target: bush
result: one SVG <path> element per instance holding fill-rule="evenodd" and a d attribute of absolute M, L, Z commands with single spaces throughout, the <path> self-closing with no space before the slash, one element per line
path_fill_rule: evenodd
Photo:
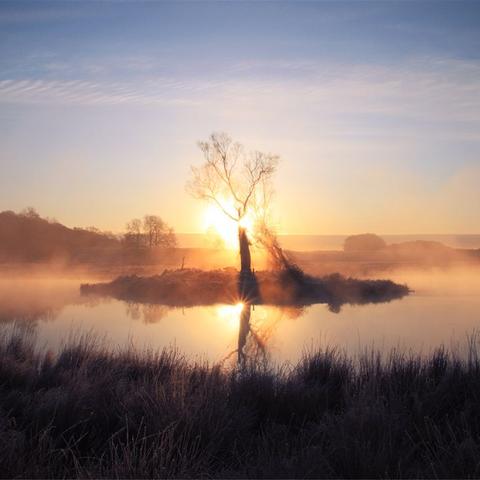
<path fill-rule="evenodd" d="M 372 252 L 380 250 L 387 246 L 386 242 L 380 237 L 374 234 L 368 233 L 365 234 L 355 235 L 347 237 L 344 242 L 344 252 Z"/>

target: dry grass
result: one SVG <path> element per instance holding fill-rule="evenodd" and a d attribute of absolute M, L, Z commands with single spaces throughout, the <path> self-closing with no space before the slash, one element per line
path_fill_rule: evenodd
<path fill-rule="evenodd" d="M 397 284 L 389 280 L 371 280 L 347 278 L 337 273 L 323 277 L 315 277 L 305 273 L 297 267 L 275 271 L 258 271 L 252 275 L 257 293 L 250 299 L 250 303 L 276 305 L 287 305 L 303 306 L 318 303 L 326 303 L 334 310 L 339 310 L 344 303 L 357 304 L 384 302 L 403 297 L 410 292 L 407 286 Z M 179 270 L 165 270 L 161 275 L 145 276 L 121 276 L 108 283 L 84 284 L 80 288 L 83 294 L 94 294 L 105 295 L 129 301 L 158 303 L 173 306 L 209 305 L 220 303 L 233 303 L 238 301 L 239 293 L 240 273 L 232 267 L 214 270 L 187 269 Z"/>
<path fill-rule="evenodd" d="M 279 478 L 478 477 L 480 473 L 480 363 L 473 340 L 469 359 L 463 360 L 441 348 L 427 359 L 393 352 L 384 361 L 374 351 L 355 362 L 334 350 L 311 352 L 294 368 L 272 370 L 251 365 L 243 370 L 226 370 L 214 365 L 190 363 L 176 351 L 138 352 L 131 350 L 112 352 L 89 337 L 84 337 L 65 347 L 57 357 L 35 351 L 31 337 L 19 331 L 3 335 L 0 341 L 0 473 L 2 477 L 84 478 L 220 477 Z"/>

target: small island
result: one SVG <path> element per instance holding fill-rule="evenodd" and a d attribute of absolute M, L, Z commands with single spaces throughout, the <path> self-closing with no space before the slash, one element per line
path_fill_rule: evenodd
<path fill-rule="evenodd" d="M 359 304 L 385 302 L 408 295 L 410 289 L 405 285 L 397 284 L 390 280 L 364 280 L 345 277 L 339 274 L 334 274 L 322 277 L 315 277 L 298 270 L 294 274 L 287 270 L 254 272 L 253 282 L 247 293 L 248 299 L 239 298 L 238 292 L 240 273 L 232 267 L 207 271 L 198 269 L 166 270 L 160 275 L 146 276 L 142 277 L 137 275 L 121 276 L 110 282 L 80 285 L 82 294 L 94 294 L 113 297 L 125 301 L 156 303 L 176 307 L 184 307 L 224 303 L 228 304 L 246 300 L 252 304 L 259 304 L 285 306 L 306 306 L 318 303 L 327 303 L 332 311 L 337 311 L 344 304 Z"/>

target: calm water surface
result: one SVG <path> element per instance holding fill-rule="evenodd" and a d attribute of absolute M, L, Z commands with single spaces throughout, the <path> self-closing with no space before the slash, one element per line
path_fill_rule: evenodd
<path fill-rule="evenodd" d="M 416 291 L 408 297 L 388 303 L 357 306 L 344 305 L 339 313 L 332 313 L 326 305 L 317 305 L 302 309 L 256 306 L 252 312 L 251 325 L 253 333 L 247 343 L 247 352 L 252 355 L 261 354 L 276 362 L 295 362 L 306 349 L 318 346 L 335 345 L 351 354 L 373 345 L 385 351 L 395 347 L 426 353 L 442 343 L 448 346 L 464 345 L 467 335 L 480 327 L 480 269 L 466 271 L 432 272 L 406 272 L 389 275 L 393 279 L 408 285 Z M 0 279 L 0 324 L 5 330 L 16 324 L 35 332 L 38 345 L 55 351 L 72 335 L 88 332 L 116 347 L 132 344 L 138 347 L 160 348 L 174 346 L 191 358 L 206 359 L 214 362 L 236 358 L 241 310 L 241 305 L 224 305 L 178 309 L 170 309 L 163 306 L 130 304 L 118 300 L 79 296 L 79 280 L 11 278 Z"/>

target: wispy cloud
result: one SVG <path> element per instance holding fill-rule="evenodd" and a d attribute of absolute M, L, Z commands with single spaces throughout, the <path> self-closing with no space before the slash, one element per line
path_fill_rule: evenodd
<path fill-rule="evenodd" d="M 220 105 L 243 110 L 251 108 L 277 112 L 281 109 L 297 110 L 298 114 L 315 111 L 322 116 L 349 115 L 380 115 L 409 118 L 435 122 L 480 122 L 480 63 L 441 59 L 428 59 L 401 65 L 344 65 L 322 64 L 309 61 L 287 62 L 246 62 L 236 63 L 223 70 L 194 75 L 184 71 L 171 76 L 143 75 L 130 80 L 118 81 L 92 77 L 96 80 L 13 78 L 0 80 L 0 102 L 40 104 L 113 105 L 171 105 L 178 104 L 211 108 Z M 140 63 L 148 66 L 148 60 L 143 58 Z"/>
<path fill-rule="evenodd" d="M 146 82 L 141 88 L 137 85 L 127 83 L 111 82 L 94 82 L 79 80 L 19 80 L 6 80 L 0 81 L 0 102 L 36 104 L 70 104 L 91 106 L 92 105 L 109 105 L 132 104 L 142 105 L 149 104 L 171 104 L 187 102 L 186 98 L 181 92 L 193 89 L 179 81 L 169 80 L 160 80 L 153 82 Z M 193 103 L 192 98 L 188 102 Z"/>

